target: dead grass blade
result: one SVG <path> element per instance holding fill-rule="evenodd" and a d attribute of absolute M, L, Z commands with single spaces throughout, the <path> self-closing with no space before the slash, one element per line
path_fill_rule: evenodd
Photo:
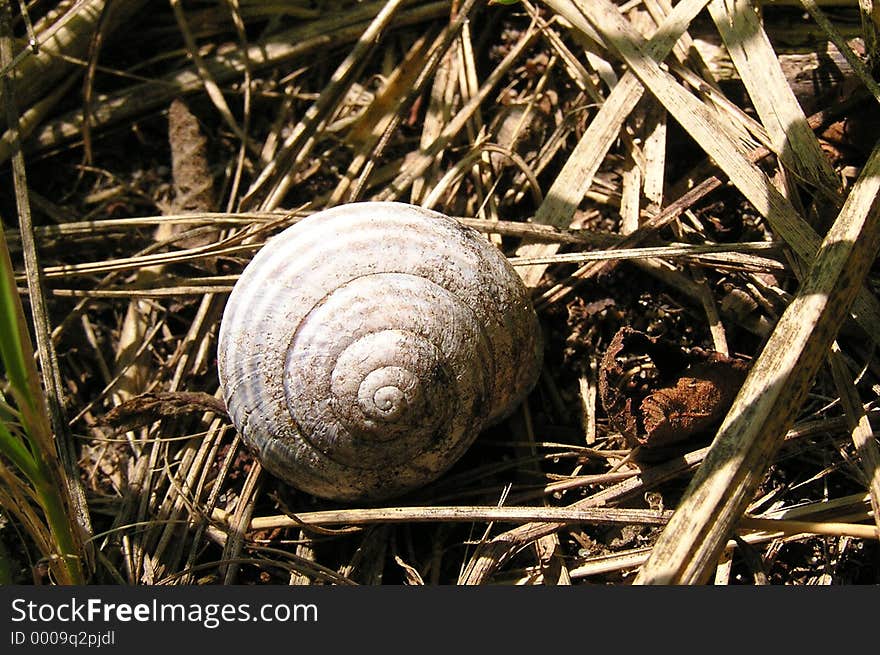
<path fill-rule="evenodd" d="M 7 129 L 0 139 L 0 163 L 6 162 L 12 155 L 17 140 L 25 141 L 40 124 L 45 120 L 49 113 L 63 96 L 68 92 L 77 79 L 71 76 L 46 96 L 32 104 L 20 117 L 17 133 L 15 129 Z"/>
<path fill-rule="evenodd" d="M 61 12 L 51 11 L 34 26 L 38 48 L 21 49 L 27 54 L 13 67 L 13 77 L 17 102 L 23 107 L 28 107 L 54 89 L 61 80 L 71 75 L 76 68 L 61 56 L 85 59 L 93 35 L 108 4 L 107 0 L 86 0 L 63 6 Z M 132 0 L 122 3 L 114 3 L 108 26 L 109 30 L 117 29 L 126 22 L 146 4 L 146 0 Z"/>
<path fill-rule="evenodd" d="M 773 150 L 782 162 L 800 179 L 820 190 L 825 199 L 838 205 L 842 202 L 838 179 L 807 122 L 803 112 L 790 87 L 774 50 L 757 14 L 749 0 L 712 0 L 708 8 L 764 127 L 770 136 Z"/>
<path fill-rule="evenodd" d="M 228 83 L 243 76 L 247 61 L 252 71 L 258 71 L 319 52 L 324 48 L 357 41 L 364 29 L 370 16 L 374 15 L 380 3 L 370 3 L 344 14 L 307 22 L 295 27 L 275 33 L 250 45 L 245 53 L 237 50 L 205 59 L 205 66 L 217 84 Z M 202 78 L 193 65 L 155 80 L 134 85 L 117 92 L 96 95 L 90 117 L 92 131 L 142 115 L 168 105 L 174 98 L 204 89 Z M 30 146 L 42 149 L 49 149 L 82 136 L 83 112 L 77 109 L 47 123 L 35 131 Z M 412 7 L 401 12 L 394 24 L 405 25 L 420 22 L 448 11 L 448 2 L 438 1 Z"/>
<path fill-rule="evenodd" d="M 363 188 L 363 182 L 355 184 L 359 177 L 362 182 L 366 174 L 373 168 L 380 142 L 391 132 L 401 119 L 401 113 L 407 109 L 429 79 L 425 72 L 433 69 L 439 59 L 439 54 L 448 32 L 438 35 L 431 45 L 425 37 L 418 38 L 402 60 L 349 131 L 348 140 L 356 153 L 328 202 L 329 207 L 345 200 L 350 202 L 358 199 Z"/>
<path fill-rule="evenodd" d="M 785 240 L 804 262 L 812 262 L 820 244 L 820 238 L 763 172 L 752 163 L 739 145 L 732 140 L 718 119 L 709 109 L 663 71 L 645 50 L 644 41 L 620 13 L 618 8 L 607 0 L 573 0 L 593 26 L 630 66 L 640 80 L 715 161 L 739 190 L 766 219 L 774 231 Z M 859 292 L 853 306 L 853 316 L 876 343 L 880 341 L 880 303 L 866 288 Z"/>
<path fill-rule="evenodd" d="M 860 58 L 855 54 L 850 46 L 814 0 L 799 0 L 801 5 L 809 12 L 811 16 L 827 35 L 850 65 L 857 76 L 878 102 L 880 102 L 880 86 Z"/>
<path fill-rule="evenodd" d="M 364 65 L 370 53 L 377 44 L 382 33 L 403 4 L 403 0 L 388 0 L 356 42 L 355 46 L 335 71 L 329 83 L 286 139 L 282 147 L 253 184 L 242 200 L 242 207 L 269 210 L 277 207 L 290 185 L 290 180 L 295 168 L 310 151 L 319 128 L 349 88 L 354 78 Z"/>
<path fill-rule="evenodd" d="M 830 349 L 829 362 L 833 379 L 845 411 L 853 443 L 860 458 L 870 497 L 875 521 L 880 530 L 880 450 L 866 412 L 860 401 L 858 392 L 847 367 L 840 346 L 835 342 Z"/>
<path fill-rule="evenodd" d="M 251 519 L 254 508 L 253 498 L 261 486 L 262 468 L 259 464 L 255 464 L 249 471 L 241 493 L 240 501 L 229 523 L 228 537 L 224 545 L 223 560 L 233 560 L 239 557 L 245 542 L 246 531 Z M 224 576 L 224 584 L 234 584 L 238 575 L 239 567 L 231 563 L 225 567 Z"/>
<path fill-rule="evenodd" d="M 612 247 L 617 250 L 636 246 L 665 226 L 669 225 L 687 210 L 724 184 L 723 176 L 719 173 L 703 179 L 660 211 L 644 220 L 636 231 L 628 235 L 618 238 Z M 589 263 L 582 266 L 568 277 L 560 281 L 541 293 L 535 301 L 536 308 L 542 309 L 567 297 L 578 285 L 600 273 L 607 272 L 610 264 Z M 842 115 L 852 104 L 852 98 L 828 110 L 822 110 L 810 116 L 808 122 L 812 130 L 828 123 L 832 116 Z M 759 162 L 770 154 L 769 148 L 763 146 L 754 149 L 748 153 L 749 161 L 755 163 Z M 688 175 L 685 179 L 693 177 Z"/>
<path fill-rule="evenodd" d="M 596 172 L 622 128 L 624 122 L 633 110 L 644 92 L 642 85 L 633 73 L 627 72 L 619 81 L 602 105 L 551 186 L 535 217 L 535 222 L 562 228 L 568 227 Z M 693 18 L 702 10 L 708 0 L 684 0 L 678 4 L 647 45 L 646 54 L 662 61 L 671 50 L 678 39 L 685 31 Z M 569 21 L 578 29 L 587 34 L 589 25 L 571 0 L 545 0 L 546 4 Z M 531 244 L 524 244 L 516 250 L 516 255 L 521 257 L 544 256 L 555 253 L 557 247 Z M 518 272 L 527 286 L 536 287 L 547 267 L 537 265 Z"/>
<path fill-rule="evenodd" d="M 409 189 L 416 179 L 420 178 L 436 160 L 437 155 L 456 137 L 461 133 L 467 123 L 503 77 L 538 36 L 539 32 L 533 26 L 526 30 L 517 43 L 489 75 L 480 88 L 449 122 L 444 126 L 439 135 L 429 146 L 421 148 L 413 157 L 406 162 L 405 167 L 385 188 L 375 195 L 374 200 L 381 201 L 390 201 L 398 199 Z"/>
<path fill-rule="evenodd" d="M 876 526 L 842 522 L 802 521 L 752 518 L 747 517 L 740 520 L 739 524 L 740 528 L 787 535 L 808 534 L 838 536 L 848 536 L 863 539 L 880 539 L 880 531 Z"/>
<path fill-rule="evenodd" d="M 248 530 L 260 530 L 291 527 L 302 527 L 307 529 L 311 526 L 325 527 L 337 525 L 358 526 L 379 523 L 455 522 L 480 522 L 523 523 L 535 521 L 545 521 L 559 523 L 585 523 L 601 525 L 630 524 L 663 525 L 672 513 L 647 510 L 604 508 L 581 508 L 494 506 L 420 506 L 416 507 L 389 507 L 362 509 L 340 509 L 300 513 L 293 516 L 286 515 L 255 517 L 251 520 Z M 213 519 L 225 523 L 231 518 L 222 511 L 214 510 Z"/>
<path fill-rule="evenodd" d="M 696 584 L 706 581 L 731 530 L 749 502 L 785 432 L 792 423 L 837 332 L 880 247 L 880 147 L 876 147 L 829 232 L 796 295 L 769 338 L 719 430 L 707 456 L 684 495 L 670 523 L 662 533 L 636 581 L 643 584 Z"/>
<path fill-rule="evenodd" d="M 228 126 L 244 144 L 248 141 L 244 132 L 235 119 L 217 83 L 214 79 L 203 58 L 200 54 L 198 46 L 191 30 L 180 0 L 169 0 L 172 8 L 180 31 L 183 36 L 190 56 L 202 80 L 206 92 L 220 115 Z M 247 71 L 246 49 L 243 49 L 245 69 Z"/>
<path fill-rule="evenodd" d="M 709 451 L 708 447 L 694 450 L 674 460 L 646 468 L 606 488 L 568 506 L 573 509 L 609 506 L 654 488 L 663 483 L 689 473 L 700 466 Z M 521 525 L 499 534 L 481 546 L 469 561 L 459 579 L 460 584 L 482 584 L 515 554 L 532 541 L 559 529 L 563 525 L 557 523 L 538 522 Z M 829 514 L 849 509 L 854 504 L 863 505 L 866 499 L 863 493 L 850 497 L 769 513 L 764 518 L 776 518 L 797 519 L 806 517 L 827 518 Z M 831 419 L 804 423 L 793 428 L 784 436 L 787 443 L 846 426 L 844 419 Z"/>
<path fill-rule="evenodd" d="M 743 518 L 738 527 L 741 541 L 729 540 L 725 545 L 723 553 L 727 556 L 744 543 L 750 545 L 765 543 L 783 538 L 791 539 L 813 535 L 846 536 L 864 539 L 877 539 L 876 531 L 872 526 L 843 522 L 832 522 L 797 520 L 785 520 L 761 518 Z M 572 577 L 578 579 L 615 572 L 636 570 L 648 560 L 651 552 L 651 548 L 639 548 L 620 553 L 592 558 L 571 570 Z"/>

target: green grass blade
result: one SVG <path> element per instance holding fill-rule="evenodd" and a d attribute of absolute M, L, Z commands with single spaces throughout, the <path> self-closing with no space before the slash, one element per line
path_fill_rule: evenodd
<path fill-rule="evenodd" d="M 31 453 L 23 443 L 11 433 L 5 422 L 0 422 L 0 452 L 19 468 L 32 484 L 39 476 L 39 471 L 36 463 Z"/>
<path fill-rule="evenodd" d="M 57 552 L 44 554 L 50 558 L 57 581 L 63 584 L 82 584 L 84 580 L 77 541 L 67 506 L 57 453 L 45 406 L 42 401 L 40 383 L 33 357 L 33 350 L 27 332 L 23 308 L 17 293 L 13 269 L 1 221 L 0 224 L 0 357 L 10 383 L 12 397 L 20 415 L 25 441 L 18 439 L 10 428 L 11 423 L 8 409 L 0 425 L 0 453 L 16 465 L 27 478 L 42 509 Z"/>

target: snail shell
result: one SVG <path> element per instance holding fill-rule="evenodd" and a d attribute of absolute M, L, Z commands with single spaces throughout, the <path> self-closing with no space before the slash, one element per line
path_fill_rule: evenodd
<path fill-rule="evenodd" d="M 538 322 L 522 281 L 503 255 L 478 233 L 441 214 L 402 203 L 365 202 L 342 205 L 313 215 L 272 238 L 247 266 L 228 299 L 218 338 L 218 373 L 229 415 L 243 439 L 266 469 L 297 488 L 322 497 L 346 500 L 381 499 L 402 493 L 435 480 L 463 454 L 483 428 L 510 413 L 523 400 L 538 378 L 542 349 Z"/>

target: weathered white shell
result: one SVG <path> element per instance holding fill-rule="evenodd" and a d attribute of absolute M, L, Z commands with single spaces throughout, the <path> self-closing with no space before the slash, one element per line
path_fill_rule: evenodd
<path fill-rule="evenodd" d="M 369 202 L 344 205 L 317 213 L 273 237 L 246 268 L 229 297 L 219 333 L 218 373 L 228 411 L 244 442 L 270 472 L 298 488 L 318 496 L 340 499 L 378 499 L 400 494 L 436 479 L 464 453 L 482 429 L 515 409 L 536 382 L 543 352 L 538 322 L 520 278 L 501 253 L 480 234 L 441 214 L 406 204 Z"/>

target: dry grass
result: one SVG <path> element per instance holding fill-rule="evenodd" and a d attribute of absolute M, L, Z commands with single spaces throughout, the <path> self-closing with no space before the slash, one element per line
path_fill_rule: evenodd
<path fill-rule="evenodd" d="M 35 327 L 41 365 L 59 449 L 77 479 L 70 486 L 90 582 L 137 584 L 434 584 L 703 583 L 844 584 L 880 582 L 880 456 L 874 430 L 880 374 L 874 353 L 880 338 L 880 306 L 873 266 L 878 244 L 877 87 L 870 72 L 877 62 L 876 25 L 859 23 L 859 9 L 804 0 L 758 6 L 749 0 L 550 0 L 503 5 L 461 0 L 171 2 L 157 10 L 141 2 L 30 2 L 38 52 L 27 50 L 27 24 L 16 13 L 12 76 L 16 105 L 4 96 L 2 213 L 22 299 L 38 312 Z M 248 259 L 274 234 L 317 209 L 367 199 L 399 200 L 436 208 L 479 230 L 506 252 L 533 292 L 547 340 L 546 368 L 528 403 L 508 421 L 487 431 L 460 463 L 440 480 L 389 505 L 357 508 L 312 498 L 278 483 L 244 449 L 216 400 L 215 340 L 225 298 Z M 720 428 L 658 455 L 633 450 L 611 424 L 597 396 L 598 367 L 614 333 L 624 324 L 671 340 L 751 359 L 751 372 Z M 28 538 L 17 511 L 0 511 L 0 562 L 7 577 L 44 584 L 52 544 Z M 126 423 L 104 420 L 115 406 L 169 397 Z M 25 163 L 30 193 L 15 198 L 13 160 Z M 804 53 L 817 57 L 805 80 Z"/>

